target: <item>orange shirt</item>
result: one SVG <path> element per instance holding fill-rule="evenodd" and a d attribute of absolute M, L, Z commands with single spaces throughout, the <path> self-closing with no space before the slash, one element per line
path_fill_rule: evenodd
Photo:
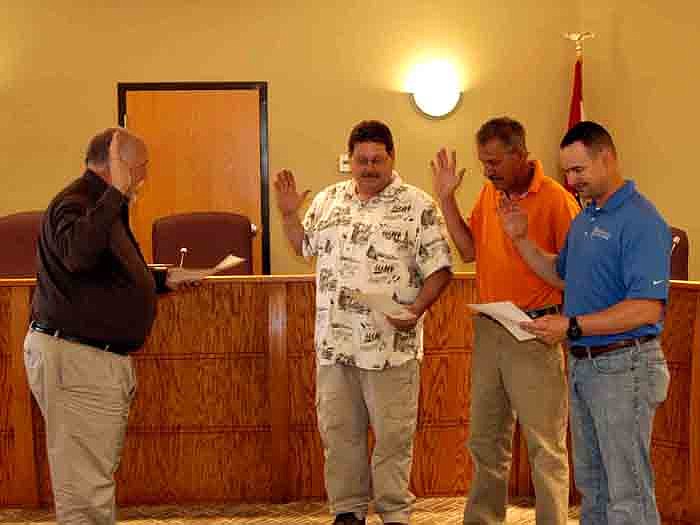
<path fill-rule="evenodd" d="M 537 276 L 522 258 L 510 239 L 503 229 L 497 211 L 499 193 L 491 182 L 486 182 L 468 220 L 474 241 L 476 254 L 476 277 L 478 294 L 480 302 L 511 301 L 524 310 L 562 303 L 561 291 L 551 286 Z M 528 216 L 528 237 L 548 253 L 558 253 L 563 245 L 571 222 L 581 209 L 571 194 L 558 182 L 544 175 L 540 161 L 533 161 L 534 173 L 528 192 L 517 201 Z"/>

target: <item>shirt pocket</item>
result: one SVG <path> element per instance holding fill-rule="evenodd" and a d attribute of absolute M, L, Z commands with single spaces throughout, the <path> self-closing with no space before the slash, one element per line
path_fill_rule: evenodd
<path fill-rule="evenodd" d="M 406 287 L 410 280 L 410 268 L 415 265 L 414 243 L 407 228 L 400 225 L 382 223 L 373 229 L 369 237 L 366 254 L 366 262 L 368 281 L 378 287 L 386 287 L 394 289 Z"/>

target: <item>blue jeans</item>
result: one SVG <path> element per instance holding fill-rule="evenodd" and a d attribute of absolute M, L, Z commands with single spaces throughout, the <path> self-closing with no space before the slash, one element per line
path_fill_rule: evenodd
<path fill-rule="evenodd" d="M 570 421 L 574 454 L 575 482 L 583 497 L 580 521 L 581 525 L 659 525 L 660 521 L 654 491 L 654 476 L 650 458 L 650 445 L 655 409 L 666 398 L 670 378 L 668 369 L 658 338 L 646 343 L 609 352 L 594 358 L 576 358 L 570 355 L 569 372 L 570 404 Z"/>

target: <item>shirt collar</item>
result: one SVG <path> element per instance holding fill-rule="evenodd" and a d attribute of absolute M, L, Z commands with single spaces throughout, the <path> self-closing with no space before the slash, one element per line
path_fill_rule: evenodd
<path fill-rule="evenodd" d="M 97 173 L 87 168 L 82 176 L 87 180 L 89 185 L 95 189 L 102 192 L 108 188 L 108 183 L 101 177 Z"/>
<path fill-rule="evenodd" d="M 594 200 L 588 207 L 592 211 L 604 211 L 608 212 L 616 209 L 620 207 L 630 198 L 636 193 L 636 185 L 634 181 L 630 180 L 626 180 L 622 186 L 612 194 L 602 207 L 598 208 Z"/>
<path fill-rule="evenodd" d="M 516 195 L 517 194 L 511 194 L 511 199 L 516 200 L 521 200 L 531 193 L 537 193 L 540 189 L 542 185 L 544 176 L 543 166 L 539 160 L 531 160 L 528 164 L 533 171 L 533 176 L 527 189 L 524 193 Z"/>

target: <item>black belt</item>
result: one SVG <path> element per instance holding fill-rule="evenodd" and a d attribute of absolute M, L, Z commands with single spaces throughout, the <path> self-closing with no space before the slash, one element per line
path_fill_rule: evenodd
<path fill-rule="evenodd" d="M 587 356 L 594 357 L 615 350 L 645 343 L 657 338 L 657 335 L 646 335 L 638 338 L 632 338 L 620 340 L 606 345 L 594 346 L 574 346 L 570 347 L 570 353 L 575 357 L 579 359 L 589 357 Z"/>
<path fill-rule="evenodd" d="M 56 329 L 36 321 L 30 322 L 30 329 L 48 335 L 72 342 L 93 347 L 101 350 L 110 352 L 121 355 L 125 355 L 140 348 L 141 345 L 119 343 L 115 344 L 84 337 L 68 335 L 64 333 L 59 329 Z"/>
<path fill-rule="evenodd" d="M 544 307 L 537 309 L 529 310 L 525 312 L 531 319 L 536 319 L 543 316 L 556 314 L 560 312 L 560 305 L 552 305 Z"/>

